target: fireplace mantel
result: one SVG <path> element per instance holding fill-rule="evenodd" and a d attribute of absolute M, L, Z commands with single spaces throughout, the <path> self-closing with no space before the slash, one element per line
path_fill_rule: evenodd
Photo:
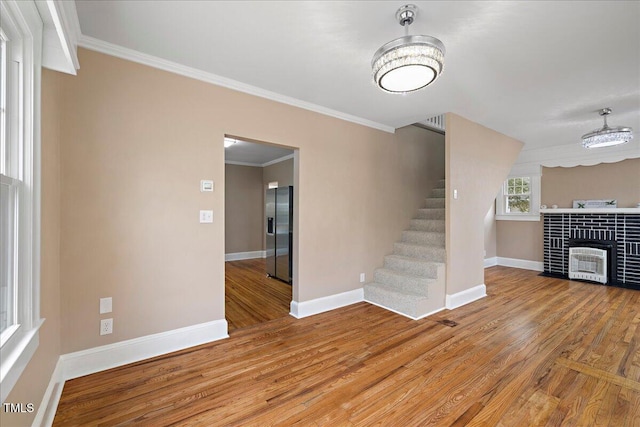
<path fill-rule="evenodd" d="M 640 214 L 640 208 L 595 208 L 591 209 L 581 208 L 548 208 L 546 209 L 540 209 L 540 213 L 547 214 L 563 214 L 567 213 L 574 214 L 580 214 L 584 213 L 593 214 Z"/>

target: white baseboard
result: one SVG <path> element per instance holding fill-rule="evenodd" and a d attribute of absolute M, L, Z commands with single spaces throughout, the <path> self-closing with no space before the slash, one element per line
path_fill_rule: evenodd
<path fill-rule="evenodd" d="M 58 405 L 64 386 L 64 380 L 62 376 L 63 367 L 62 364 L 62 360 L 59 358 L 51 377 L 35 416 L 32 425 L 34 427 L 48 427 L 52 426 Z"/>
<path fill-rule="evenodd" d="M 520 259 L 497 257 L 497 265 L 518 268 L 543 272 L 544 270 L 544 266 L 543 262 L 533 261 Z"/>
<path fill-rule="evenodd" d="M 241 252 L 235 253 L 231 253 L 225 254 L 225 261 L 234 261 L 250 259 L 266 258 L 266 250 L 261 251 Z"/>
<path fill-rule="evenodd" d="M 62 363 L 62 379 L 67 380 L 109 369 L 157 356 L 229 337 L 227 321 L 223 319 L 137 338 L 67 354 L 60 356 Z"/>
<path fill-rule="evenodd" d="M 291 303 L 290 314 L 299 319 L 335 309 L 356 303 L 364 301 L 364 288 L 360 288 L 355 290 L 307 301 L 300 302 L 292 301 Z"/>
<path fill-rule="evenodd" d="M 454 309 L 472 302 L 487 296 L 486 293 L 486 286 L 483 284 L 474 287 L 451 295 L 447 294 L 445 303 L 447 309 Z"/>
<path fill-rule="evenodd" d="M 484 268 L 486 268 L 498 265 L 498 257 L 492 257 L 490 258 L 485 258 L 484 261 Z"/>

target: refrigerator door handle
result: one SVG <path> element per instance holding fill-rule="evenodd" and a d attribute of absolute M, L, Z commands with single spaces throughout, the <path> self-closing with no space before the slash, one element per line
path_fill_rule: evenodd
<path fill-rule="evenodd" d="M 267 217 L 267 234 L 272 235 L 274 234 L 274 218 L 272 217 Z"/>

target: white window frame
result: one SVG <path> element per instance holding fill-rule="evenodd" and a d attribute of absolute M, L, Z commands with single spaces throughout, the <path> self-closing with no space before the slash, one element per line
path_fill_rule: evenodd
<path fill-rule="evenodd" d="M 532 221 L 540 221 L 541 179 L 541 174 L 523 173 L 512 173 L 507 178 L 501 187 L 496 200 L 496 220 Z M 521 177 L 530 179 L 530 212 L 525 213 L 521 212 L 507 212 L 506 196 L 506 188 L 508 180 L 514 178 L 519 178 Z"/>
<path fill-rule="evenodd" d="M 8 334 L 3 334 L 0 350 L 0 401 L 4 402 L 36 350 L 39 342 L 38 331 L 43 321 L 40 317 L 40 160 L 40 84 L 43 22 L 33 1 L 1 0 L 0 5 L 0 26 L 9 40 L 12 57 L 20 62 L 18 76 L 8 76 L 7 95 L 16 94 L 19 98 L 6 106 L 18 111 L 9 111 L 7 116 L 13 125 L 6 143 L 9 153 L 2 168 L 9 176 L 18 193 L 16 214 L 17 218 L 15 261 L 16 270 L 15 325 L 7 330 Z M 12 91 L 12 87 L 19 90 Z"/>

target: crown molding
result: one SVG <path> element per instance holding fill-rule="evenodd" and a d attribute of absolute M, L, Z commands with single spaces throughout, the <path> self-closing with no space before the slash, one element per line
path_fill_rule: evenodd
<path fill-rule="evenodd" d="M 74 2 L 55 0 L 36 0 L 35 4 L 42 19 L 44 25 L 43 36 L 43 57 L 42 59 L 44 67 L 69 74 L 76 75 L 76 70 L 80 67 L 77 55 L 77 45 L 78 37 L 81 33 L 77 13 Z"/>
<path fill-rule="evenodd" d="M 293 158 L 295 154 L 290 154 L 265 163 L 260 164 L 258 163 L 231 161 L 229 161 L 225 160 L 225 164 L 237 165 L 242 166 L 261 167 L 265 167 L 285 161 Z"/>
<path fill-rule="evenodd" d="M 85 35 L 79 35 L 78 45 L 84 48 L 120 58 L 205 82 L 270 100 L 289 105 L 346 121 L 390 133 L 395 133 L 395 128 L 379 123 L 307 102 L 266 90 L 234 80 L 203 71 L 131 49 L 120 46 Z"/>
<path fill-rule="evenodd" d="M 257 167 L 262 167 L 262 165 L 257 163 L 244 162 L 230 161 L 225 160 L 225 164 L 236 165 L 240 166 Z"/>
<path fill-rule="evenodd" d="M 260 163 L 242 162 L 238 162 L 231 160 L 224 160 L 225 165 L 248 166 L 259 168 L 265 168 L 268 166 L 274 165 L 277 163 L 283 162 L 286 160 L 293 159 L 293 154 L 287 154 L 286 156 L 273 160 L 269 161 L 266 163 Z"/>
<path fill-rule="evenodd" d="M 287 155 L 265 163 L 260 166 L 264 167 L 271 166 L 271 165 L 279 163 L 294 158 L 294 153 Z"/>

